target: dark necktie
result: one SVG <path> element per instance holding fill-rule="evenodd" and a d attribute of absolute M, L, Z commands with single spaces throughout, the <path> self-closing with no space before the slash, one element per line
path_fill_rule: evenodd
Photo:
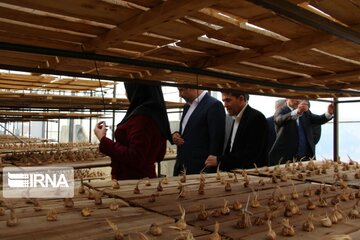
<path fill-rule="evenodd" d="M 298 130 L 298 137 L 299 137 L 298 141 L 298 145 L 297 156 L 301 158 L 307 156 L 307 145 L 306 138 L 303 126 L 301 119 L 300 117 L 298 120 L 297 128 Z"/>

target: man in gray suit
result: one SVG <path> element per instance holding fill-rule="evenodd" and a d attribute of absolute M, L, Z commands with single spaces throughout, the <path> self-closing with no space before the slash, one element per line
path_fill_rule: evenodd
<path fill-rule="evenodd" d="M 273 145 L 276 139 L 276 132 L 275 128 L 274 115 L 273 115 L 270 117 L 266 118 L 268 124 L 268 128 L 269 132 L 268 137 L 267 151 L 269 154 L 269 152 Z M 286 104 L 286 99 L 279 99 L 275 101 L 275 112 Z"/>
<path fill-rule="evenodd" d="M 315 155 L 315 147 L 312 129 L 312 124 L 316 124 L 321 125 L 331 120 L 334 113 L 334 106 L 331 102 L 329 105 L 326 113 L 322 115 L 318 115 L 314 114 L 309 111 L 308 103 L 306 100 L 296 99 L 287 99 L 285 106 L 275 112 L 274 118 L 276 126 L 277 136 L 276 140 L 269 153 L 270 165 L 275 165 L 279 163 L 284 163 L 290 160 L 296 159 L 298 160 L 302 159 L 307 160 Z"/>
<path fill-rule="evenodd" d="M 180 97 L 182 97 L 187 103 L 184 107 L 183 114 L 180 123 L 180 130 L 172 134 L 173 141 L 177 146 L 177 157 L 174 169 L 174 176 L 179 175 L 183 168 L 185 168 L 187 174 L 198 174 L 205 166 L 205 161 L 208 155 L 220 155 L 223 150 L 225 127 L 225 111 L 222 103 L 204 91 L 196 89 L 184 88 L 178 88 Z M 216 168 L 209 168 L 211 167 L 205 169 L 206 172 L 215 172 Z"/>

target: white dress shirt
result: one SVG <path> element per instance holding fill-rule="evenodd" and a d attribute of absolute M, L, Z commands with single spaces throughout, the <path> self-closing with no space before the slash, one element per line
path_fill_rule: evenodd
<path fill-rule="evenodd" d="M 185 128 L 190 117 L 198 105 L 205 95 L 206 93 L 206 91 L 203 91 L 199 96 L 190 103 L 189 102 L 190 106 L 186 114 L 183 119 L 182 124 L 182 130 L 181 134 L 183 134 Z"/>
<path fill-rule="evenodd" d="M 238 128 L 243 114 L 245 110 L 248 105 L 247 103 L 242 110 L 241 110 L 237 116 L 233 117 L 234 119 L 234 123 L 231 135 L 230 149 L 230 153 L 231 152 L 233 145 L 236 133 Z"/>

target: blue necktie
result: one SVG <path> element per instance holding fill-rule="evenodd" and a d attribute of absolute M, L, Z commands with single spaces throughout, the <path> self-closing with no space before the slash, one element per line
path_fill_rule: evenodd
<path fill-rule="evenodd" d="M 301 158 L 307 156 L 307 144 L 304 130 L 303 125 L 300 117 L 298 120 L 297 128 L 298 130 L 298 137 L 299 137 L 298 141 L 298 145 L 297 156 Z"/>

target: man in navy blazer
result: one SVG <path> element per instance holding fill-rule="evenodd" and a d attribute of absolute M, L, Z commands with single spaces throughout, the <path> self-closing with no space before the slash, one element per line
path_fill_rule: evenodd
<path fill-rule="evenodd" d="M 206 163 L 207 166 L 216 166 L 220 163 L 220 169 L 224 171 L 229 171 L 235 169 L 243 169 L 254 168 L 254 163 L 259 167 L 263 166 L 268 163 L 267 152 L 268 124 L 265 117 L 262 113 L 255 109 L 251 108 L 248 104 L 249 95 L 242 93 L 222 92 L 222 99 L 229 114 L 235 118 L 230 137 L 224 154 L 220 156 L 215 156 L 211 155 L 207 158 Z"/>
<path fill-rule="evenodd" d="M 309 110 L 308 102 L 306 100 L 296 99 L 287 99 L 285 106 L 275 112 L 274 118 L 276 127 L 277 137 L 269 153 L 269 165 L 275 165 L 279 163 L 285 163 L 289 160 L 297 159 L 298 160 L 303 158 L 307 160 L 311 157 L 315 157 L 315 147 L 312 129 L 312 124 L 323 124 L 329 121 L 334 113 L 334 106 L 332 103 L 328 105 L 327 113 L 320 115 L 313 114 Z"/>
<path fill-rule="evenodd" d="M 223 149 L 225 129 L 225 113 L 224 108 L 221 102 L 204 91 L 196 89 L 184 88 L 178 88 L 180 97 L 182 97 L 187 103 L 184 107 L 183 114 L 180 123 L 180 131 L 172 134 L 173 141 L 177 146 L 177 157 L 174 169 L 174 176 L 178 176 L 185 167 L 187 174 L 198 174 L 205 166 L 205 161 L 208 155 L 220 155 Z M 215 172 L 215 168 L 207 168 L 204 172 Z"/>

